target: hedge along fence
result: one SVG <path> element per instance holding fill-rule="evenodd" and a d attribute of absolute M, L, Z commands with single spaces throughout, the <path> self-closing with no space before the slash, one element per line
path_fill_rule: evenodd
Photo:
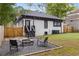
<path fill-rule="evenodd" d="M 4 37 L 19 37 L 23 36 L 23 28 L 21 27 L 5 27 L 4 30 Z"/>

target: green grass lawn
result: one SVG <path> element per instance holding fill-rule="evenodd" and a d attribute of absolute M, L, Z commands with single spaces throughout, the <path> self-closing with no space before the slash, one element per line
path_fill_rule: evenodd
<path fill-rule="evenodd" d="M 78 56 L 79 54 L 79 33 L 66 33 L 64 34 L 58 34 L 50 35 L 46 35 L 50 38 L 49 39 L 48 41 L 51 43 L 56 44 L 64 47 L 62 47 L 62 48 L 49 51 L 35 54 L 33 55 L 46 56 L 76 56 L 74 55 Z M 42 38 L 46 36 L 41 36 L 41 38 Z"/>

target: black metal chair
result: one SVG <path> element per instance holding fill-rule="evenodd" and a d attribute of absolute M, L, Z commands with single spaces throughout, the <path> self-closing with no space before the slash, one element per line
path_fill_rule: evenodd
<path fill-rule="evenodd" d="M 47 36 L 44 40 L 44 41 L 37 40 L 39 41 L 37 41 L 37 45 L 41 47 L 47 47 L 48 45 L 48 37 Z"/>
<path fill-rule="evenodd" d="M 10 50 L 11 52 L 12 48 L 16 49 L 18 52 L 18 45 L 17 40 L 10 40 L 9 44 L 10 42 Z"/>

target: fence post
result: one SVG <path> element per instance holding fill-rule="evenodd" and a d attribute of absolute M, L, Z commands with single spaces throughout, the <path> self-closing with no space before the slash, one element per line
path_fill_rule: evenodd
<path fill-rule="evenodd" d="M 4 40 L 4 26 L 0 25 L 0 47 L 1 45 Z"/>

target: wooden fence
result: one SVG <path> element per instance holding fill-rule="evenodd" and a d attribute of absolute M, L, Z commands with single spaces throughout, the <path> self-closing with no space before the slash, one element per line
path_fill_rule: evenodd
<path fill-rule="evenodd" d="M 65 25 L 63 31 L 64 29 L 64 33 L 74 32 L 74 31 L 73 27 Z"/>
<path fill-rule="evenodd" d="M 7 37 L 19 37 L 23 36 L 23 28 L 21 27 L 15 27 L 17 28 L 9 27 L 5 27 L 4 30 L 4 36 Z"/>

